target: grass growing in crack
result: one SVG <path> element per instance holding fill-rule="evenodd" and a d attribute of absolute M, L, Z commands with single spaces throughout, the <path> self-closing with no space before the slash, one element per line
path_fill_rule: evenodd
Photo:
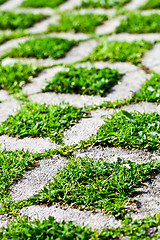
<path fill-rule="evenodd" d="M 123 42 L 115 41 L 103 41 L 98 45 L 95 48 L 90 54 L 88 58 L 91 61 L 109 61 L 113 62 L 117 61 L 126 62 L 130 62 L 137 65 L 140 64 L 141 64 L 141 57 L 152 47 L 153 43 L 142 40 L 143 41 L 135 41 L 131 42 L 121 41 Z"/>
<path fill-rule="evenodd" d="M 152 239 L 154 240 L 158 239 L 158 230 L 160 223 L 160 214 L 156 214 L 158 215 L 148 217 L 141 220 L 137 220 L 133 221 L 127 217 L 123 223 L 124 225 L 123 227 L 113 228 L 105 228 L 100 231 L 86 227 L 78 225 L 76 225 L 71 221 L 67 223 L 65 221 L 57 222 L 54 218 L 50 216 L 49 219 L 41 220 L 37 219 L 31 220 L 26 217 L 19 218 L 11 222 L 5 227 L 1 228 L 0 233 L 0 237 L 2 240 L 13 239 L 21 240 L 25 239 L 28 240 L 32 239 L 35 240 L 42 239 L 40 240 L 51 239 L 64 239 L 68 240 L 73 239 L 83 239 L 87 240 L 91 239 L 96 240 L 103 240 L 118 239 L 119 237 L 126 236 L 130 239 L 136 239 L 134 240 L 144 239 L 148 240 Z"/>
<path fill-rule="evenodd" d="M 135 148 L 139 148 L 147 150 L 160 150 L 160 115 L 157 114 L 159 113 L 149 113 L 151 114 L 144 113 L 142 114 L 138 112 L 130 113 L 126 111 L 123 110 L 119 112 L 115 112 L 111 117 L 107 118 L 106 122 L 101 126 L 94 138 L 95 142 L 99 143 L 103 145 L 107 144 L 108 145 L 127 147 Z"/>
<path fill-rule="evenodd" d="M 107 16 L 103 14 L 99 14 L 87 13 L 86 14 L 72 13 L 68 12 L 70 13 L 64 13 L 60 15 L 60 18 L 57 23 L 49 25 L 48 30 L 50 32 L 65 32 L 70 31 L 74 32 L 93 33 L 96 27 L 97 26 L 104 22 L 104 21 L 108 19 L 108 17 Z"/>
<path fill-rule="evenodd" d="M 23 31 L 13 31 L 9 33 L 0 32 L 0 44 L 1 44 L 9 40 L 22 37 L 28 35 Z"/>
<path fill-rule="evenodd" d="M 19 46 L 11 49 L 11 50 L 5 53 L 2 57 L 3 58 L 10 56 L 8 57 L 34 57 L 39 59 L 42 58 L 54 58 L 56 59 L 65 56 L 65 53 L 70 50 L 72 46 L 76 45 L 77 42 L 73 40 L 63 39 L 55 37 L 47 37 L 45 38 L 37 38 L 29 40 L 23 43 L 19 43 Z"/>
<path fill-rule="evenodd" d="M 69 126 L 73 124 L 81 118 L 86 116 L 85 112 L 81 108 L 73 107 L 66 103 L 62 103 L 58 105 L 50 105 L 34 103 L 30 103 L 25 105 L 15 116 L 10 115 L 6 121 L 2 122 L 0 129 L 0 134 L 7 134 L 11 136 L 26 137 L 24 136 L 39 137 L 48 137 L 58 143 L 62 143 L 62 139 L 63 133 Z"/>
<path fill-rule="evenodd" d="M 1 204 L 6 206 L 6 210 L 10 208 L 9 204 L 7 204 L 7 200 L 11 202 L 10 197 L 10 187 L 19 177 L 25 170 L 30 168 L 34 164 L 35 160 L 35 156 L 31 153 L 27 151 L 27 152 L 21 151 L 23 150 L 15 151 L 9 151 L 3 150 L 5 151 L 0 151 L 0 200 Z"/>
<path fill-rule="evenodd" d="M 45 18 L 46 18 L 46 16 L 42 14 L 23 13 L 7 12 L 6 12 L 0 11 L 0 28 L 1 30 L 10 29 L 14 30 L 17 29 L 25 29 L 32 26 L 34 23 L 39 21 Z"/>
<path fill-rule="evenodd" d="M 68 160 L 68 166 L 58 172 L 51 182 L 47 185 L 37 194 L 27 200 L 24 200 L 24 202 L 28 202 L 34 204 L 45 203 L 49 204 L 50 203 L 71 204 L 72 206 L 90 210 L 99 209 L 103 209 L 104 212 L 116 215 L 117 217 L 122 216 L 127 212 L 125 208 L 126 201 L 136 189 L 136 185 L 147 179 L 151 178 L 156 171 L 160 171 L 160 163 L 148 162 L 150 163 L 137 163 L 128 161 L 114 162 L 104 162 L 103 160 L 97 161 L 93 159 L 86 157 L 82 158 L 78 157 L 76 158 L 72 158 Z"/>
<path fill-rule="evenodd" d="M 119 81 L 122 75 L 116 70 L 108 68 L 101 69 L 97 69 L 94 67 L 90 69 L 89 69 L 85 67 L 84 68 L 80 67 L 78 68 L 72 67 L 65 71 L 59 72 L 58 72 L 47 85 L 43 91 L 52 91 L 60 93 L 76 93 L 90 95 L 98 95 L 105 96 L 108 92 L 111 87 Z"/>
<path fill-rule="evenodd" d="M 82 0 L 82 1 L 81 7 L 85 7 L 89 8 L 87 7 L 99 8 L 97 7 L 102 8 L 118 7 L 116 6 L 121 7 L 126 3 L 130 1 L 131 0 L 112 0 L 114 1 L 106 0 Z"/>
<path fill-rule="evenodd" d="M 19 92 L 19 91 L 26 83 L 30 82 L 30 79 L 36 75 L 41 69 L 42 68 L 33 68 L 32 65 L 23 64 L 19 63 L 15 63 L 12 65 L 8 65 L 4 66 L 0 65 L 0 89 L 2 89 L 9 90 L 9 91 L 11 94 Z"/>
<path fill-rule="evenodd" d="M 132 99 L 137 102 L 138 101 L 156 102 L 160 102 L 160 74 L 154 74 L 150 79 L 146 80 L 142 87 L 139 91 L 134 93 Z"/>
<path fill-rule="evenodd" d="M 34 1 L 30 0 L 26 0 L 22 2 L 21 7 L 31 7 L 36 8 L 47 7 L 54 8 L 66 1 L 67 0 L 51 0 L 46 2 L 43 0 L 38 0 Z"/>
<path fill-rule="evenodd" d="M 140 14 L 136 14 L 132 13 L 128 15 L 127 19 L 123 20 L 125 19 L 121 20 L 121 21 L 120 25 L 116 28 L 115 32 L 118 33 L 122 32 L 137 33 L 149 33 L 160 32 L 160 24 L 159 26 L 160 19 L 160 15 L 155 13 L 153 14 L 148 15 L 144 16 Z"/>
<path fill-rule="evenodd" d="M 145 4 L 139 7 L 139 9 L 153 9 L 158 8 L 159 10 L 160 6 L 160 0 L 156 0 L 152 1 L 153 0 L 148 0 Z"/>

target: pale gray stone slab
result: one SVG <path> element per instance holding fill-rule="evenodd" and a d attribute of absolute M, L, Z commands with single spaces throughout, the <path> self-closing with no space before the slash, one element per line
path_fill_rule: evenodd
<path fill-rule="evenodd" d="M 57 203 L 57 205 L 53 205 L 48 207 L 46 206 L 34 206 L 25 207 L 21 210 L 21 214 L 30 217 L 31 219 L 40 218 L 42 219 L 47 218 L 52 215 L 55 219 L 57 221 L 65 220 L 67 222 L 72 221 L 76 224 L 83 224 L 89 226 L 93 228 L 101 229 L 105 227 L 116 227 L 121 226 L 121 225 L 120 221 L 116 220 L 114 216 L 108 215 L 104 215 L 100 212 L 97 210 L 98 213 L 94 213 L 86 210 L 82 211 L 77 209 L 70 208 L 69 206 L 64 207 L 60 207 Z"/>

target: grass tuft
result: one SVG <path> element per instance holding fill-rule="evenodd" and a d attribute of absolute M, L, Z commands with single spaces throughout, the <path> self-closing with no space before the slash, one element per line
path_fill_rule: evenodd
<path fill-rule="evenodd" d="M 108 19 L 107 15 L 101 14 L 85 13 L 87 14 L 72 13 L 68 12 L 70 13 L 64 13 L 60 15 L 60 18 L 57 23 L 49 25 L 48 30 L 50 32 L 65 32 L 70 31 L 74 32 L 93 33 L 96 27 Z"/>
<path fill-rule="evenodd" d="M 71 67 L 66 71 L 58 72 L 47 85 L 43 91 L 52 91 L 60 93 L 73 93 L 91 95 L 98 95 L 105 96 L 108 92 L 111 87 L 119 81 L 122 75 L 118 73 L 118 71 L 113 69 L 107 68 L 101 69 L 97 69 L 94 67 L 90 69 L 79 67 L 80 68 Z"/>
<path fill-rule="evenodd" d="M 141 57 L 152 47 L 153 43 L 142 40 L 140 41 L 135 41 L 131 42 L 123 41 L 122 42 L 116 41 L 105 41 L 103 40 L 99 45 L 95 47 L 95 48 L 90 54 L 88 58 L 91 61 L 109 61 L 113 62 L 117 61 L 126 62 L 130 62 L 136 65 L 141 64 Z"/>
<path fill-rule="evenodd" d="M 73 40 L 63 39 L 56 37 L 47 37 L 45 38 L 35 38 L 27 41 L 23 43 L 19 43 L 19 46 L 11 49 L 11 50 L 5 53 L 2 57 L 2 58 L 9 57 L 28 57 L 26 58 L 32 57 L 39 58 L 37 59 L 44 58 L 54 58 L 56 59 L 65 56 L 65 53 L 70 50 L 72 46 L 76 45 L 77 42 Z"/>
<path fill-rule="evenodd" d="M 23 137 L 27 136 L 34 137 L 49 137 L 54 141 L 58 143 L 62 143 L 62 139 L 63 133 L 69 126 L 73 124 L 81 118 L 86 116 L 85 112 L 81 108 L 73 107 L 66 103 L 62 103 L 59 105 L 50 105 L 34 103 L 26 104 L 15 116 L 10 115 L 6 121 L 2 122 L 0 129 L 0 134 L 7 134 L 11 136 Z"/>
<path fill-rule="evenodd" d="M 160 32 L 160 24 L 159 26 L 160 19 L 160 15 L 155 13 L 154 14 L 143 16 L 145 15 L 131 13 L 131 14 L 128 15 L 127 19 L 123 20 L 125 19 L 121 20 L 121 21 L 120 25 L 116 28 L 115 32 L 118 33 L 122 32 L 137 33 L 151 33 Z"/>
<path fill-rule="evenodd" d="M 0 28 L 1 30 L 10 29 L 14 30 L 17 29 L 25 29 L 30 27 L 35 23 L 41 20 L 46 18 L 48 16 L 46 16 L 42 14 L 23 13 L 7 12 L 6 12 L 0 11 Z"/>
<path fill-rule="evenodd" d="M 84 7 L 90 8 L 88 7 L 97 8 L 106 8 L 117 7 L 121 7 L 126 3 L 130 1 L 131 0 L 111 0 L 113 1 L 107 0 L 82 0 L 81 8 L 82 7 L 86 8 Z"/>
<path fill-rule="evenodd" d="M 59 5 L 66 1 L 67 0 L 51 0 L 46 2 L 43 0 L 38 0 L 34 1 L 30 0 L 26 0 L 22 2 L 21 7 L 30 7 L 37 8 L 46 7 L 55 8 Z"/>
<path fill-rule="evenodd" d="M 136 191 L 136 186 L 143 181 L 151 178 L 156 171 L 160 172 L 160 163 L 148 162 L 150 163 L 137 163 L 128 161 L 106 162 L 102 160 L 97 161 L 86 157 L 82 158 L 78 157 L 69 159 L 68 166 L 58 172 L 51 182 L 47 185 L 37 194 L 25 201 L 33 204 L 48 203 L 46 204 L 54 203 L 67 204 L 71 204 L 73 208 L 77 207 L 81 209 L 90 209 L 88 210 L 102 209 L 106 213 L 115 214 L 118 218 L 121 214 L 121 218 L 127 211 L 125 205 L 127 200 L 131 197 L 132 193 Z"/>
<path fill-rule="evenodd" d="M 115 112 L 111 117 L 107 118 L 106 122 L 102 125 L 95 136 L 95 142 L 99 143 L 103 145 L 108 144 L 106 145 L 119 146 L 124 147 L 139 148 L 151 151 L 154 150 L 160 150 L 160 115 L 157 114 L 159 113 L 144 113 L 142 114 L 138 112 L 130 113 L 126 111 L 123 110 L 119 112 Z"/>

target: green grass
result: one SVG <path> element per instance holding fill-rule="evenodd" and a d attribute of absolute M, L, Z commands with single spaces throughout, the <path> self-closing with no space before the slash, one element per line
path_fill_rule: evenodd
<path fill-rule="evenodd" d="M 8 195 L 9 197 L 10 191 L 10 187 L 19 177 L 25 170 L 29 169 L 29 167 L 33 166 L 33 165 L 35 161 L 35 156 L 31 153 L 27 151 L 28 152 L 20 151 L 22 150 L 16 151 L 9 151 L 3 150 L 5 151 L 0 151 L 0 202 L 3 203 L 5 202 Z"/>
<path fill-rule="evenodd" d="M 90 69 L 80 67 L 78 68 L 72 67 L 65 71 L 59 72 L 49 81 L 47 85 L 43 91 L 52 91 L 60 93 L 73 93 L 91 95 L 98 95 L 105 96 L 108 92 L 111 87 L 119 81 L 122 75 L 116 70 L 108 68 L 101 69 L 97 69 L 94 67 Z"/>
<path fill-rule="evenodd" d="M 87 7 L 99 8 L 97 7 L 104 8 L 118 7 L 116 6 L 121 7 L 126 3 L 130 1 L 131 0 L 110 0 L 112 1 L 108 0 L 82 0 L 82 1 L 81 7 L 85 7 L 89 8 Z"/>
<path fill-rule="evenodd" d="M 21 7 L 31 7 L 36 8 L 47 7 L 54 8 L 66 1 L 67 0 L 51 0 L 47 2 L 46 2 L 43 0 L 36 0 L 35 2 L 31 0 L 26 0 L 22 2 Z"/>
<path fill-rule="evenodd" d="M 0 5 L 6 2 L 6 0 L 0 0 Z"/>
<path fill-rule="evenodd" d="M 160 74 L 153 74 L 150 79 L 146 80 L 146 82 L 145 82 L 140 90 L 134 93 L 133 98 L 135 102 L 139 101 L 156 102 L 160 102 Z"/>
<path fill-rule="evenodd" d="M 2 123 L 0 127 L 0 134 L 7 134 L 11 136 L 23 137 L 27 136 L 36 137 L 48 137 L 58 143 L 62 143 L 63 132 L 71 125 L 86 115 L 81 108 L 73 107 L 66 103 L 62 103 L 59 105 L 48 105 L 35 103 L 31 103 L 26 105 L 14 116 L 10 115 L 7 120 Z"/>
<path fill-rule="evenodd" d="M 127 236 L 131 239 L 138 240 L 142 239 L 148 240 L 152 239 L 153 240 L 158 240 L 158 234 L 157 234 L 160 223 L 160 216 L 158 213 L 157 215 L 148 217 L 141 220 L 137 220 L 133 221 L 129 218 L 128 218 L 122 223 L 126 224 L 122 227 L 108 229 L 107 227 L 100 231 L 86 227 L 78 225 L 76 225 L 71 221 L 67 223 L 63 221 L 58 223 L 53 217 L 49 217 L 49 219 L 39 220 L 40 219 L 31 220 L 26 217 L 19 218 L 11 222 L 5 227 L 1 228 L 0 234 L 0 238 L 3 240 L 11 239 L 22 240 L 26 239 L 27 240 L 39 240 L 54 239 L 69 240 L 73 239 L 80 240 L 78 239 L 85 240 L 90 240 L 88 239 L 97 240 L 103 240 L 118 239 L 122 236 Z"/>
<path fill-rule="evenodd" d="M 106 213 L 114 214 L 118 217 L 122 217 L 127 211 L 126 206 L 126 202 L 132 195 L 132 193 L 136 191 L 136 186 L 143 181 L 152 177 L 155 172 L 160 171 L 160 163 L 148 162 L 150 163 L 137 163 L 128 161 L 114 162 L 105 162 L 102 160 L 97 161 L 86 157 L 82 158 L 78 157 L 76 158 L 72 158 L 68 160 L 68 166 L 58 172 L 57 174 L 49 184 L 43 187 L 38 194 L 34 195 L 23 202 L 27 202 L 34 204 L 42 204 L 46 203 L 49 204 L 54 203 L 67 204 L 71 204 L 75 208 L 86 209 L 90 210 L 101 209 Z"/>
<path fill-rule="evenodd" d="M 49 25 L 48 30 L 50 32 L 65 32 L 70 31 L 74 32 L 93 33 L 96 27 L 108 19 L 107 15 L 89 13 L 83 14 L 76 13 L 72 13 L 68 12 L 70 13 L 64 13 L 60 15 L 60 18 L 57 23 Z"/>
<path fill-rule="evenodd" d="M 87 59 L 87 60 L 94 61 L 109 61 L 113 62 L 117 61 L 126 62 L 130 62 L 137 65 L 140 64 L 141 64 L 141 57 L 152 47 L 153 43 L 142 40 L 143 41 L 135 41 L 131 42 L 123 41 L 122 42 L 116 41 L 106 41 L 102 40 L 100 44 L 96 46 L 94 50 L 92 51 Z"/>
<path fill-rule="evenodd" d="M 15 31 L 7 33 L 5 33 L 2 31 L 0 31 L 0 44 L 1 44 L 9 40 L 22 37 L 28 35 L 23 31 Z"/>
<path fill-rule="evenodd" d="M 8 57 L 34 57 L 39 59 L 42 58 L 56 58 L 54 59 L 60 58 L 65 56 L 66 52 L 70 50 L 77 42 L 73 40 L 63 39 L 56 37 L 47 37 L 45 38 L 35 38 L 27 41 L 23 43 L 19 43 L 19 46 L 11 49 L 2 56 L 2 58 Z"/>
<path fill-rule="evenodd" d="M 151 0 L 148 0 L 145 4 L 140 7 L 139 9 L 157 9 L 155 8 L 159 9 L 160 7 L 160 0 L 153 0 L 155 1 Z"/>
<path fill-rule="evenodd" d="M 15 63 L 12 65 L 8 65 L 4 66 L 0 65 L 0 89 L 10 90 L 8 91 L 13 94 L 14 93 L 19 92 L 19 91 L 26 83 L 30 82 L 30 78 L 34 77 L 41 69 L 42 68 L 33 68 L 32 65 L 23 64 L 19 63 Z"/>
<path fill-rule="evenodd" d="M 155 13 L 156 14 L 151 14 L 147 16 L 144 16 L 140 14 L 135 14 L 133 13 L 128 15 L 127 19 L 123 20 L 125 19 L 121 20 L 121 21 L 120 25 L 116 28 L 115 32 L 118 33 L 122 32 L 137 33 L 151 33 L 160 32 L 160 23 L 159 25 L 160 19 L 160 15 Z"/>
<path fill-rule="evenodd" d="M 45 18 L 46 18 L 46 16 L 41 14 L 23 13 L 6 12 L 0 11 L 0 29 L 2 30 L 9 29 L 13 30 L 18 29 L 25 29 L 30 27 L 35 23 Z"/>
<path fill-rule="evenodd" d="M 138 112 L 130 113 L 126 111 L 123 110 L 119 112 L 115 112 L 111 117 L 107 118 L 106 122 L 102 125 L 96 134 L 94 138 L 96 143 L 98 143 L 102 145 L 117 146 L 134 148 L 138 148 L 151 151 L 154 150 L 160 150 L 160 115 L 157 114 L 159 113 L 149 113 L 151 114 L 144 113 L 142 114 Z"/>

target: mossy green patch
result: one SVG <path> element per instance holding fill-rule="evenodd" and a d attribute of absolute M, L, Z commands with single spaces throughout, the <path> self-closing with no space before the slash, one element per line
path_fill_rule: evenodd
<path fill-rule="evenodd" d="M 36 137 L 48 137 L 58 143 L 62 143 L 62 137 L 64 132 L 66 128 L 73 124 L 81 118 L 86 116 L 85 112 L 81 108 L 73 107 L 66 103 L 62 103 L 59 105 L 50 105 L 34 103 L 26 104 L 15 116 L 10 115 L 6 121 L 2 122 L 0 129 L 0 134 L 7 134 L 11 136 L 23 137 L 27 136 Z"/>
<path fill-rule="evenodd" d="M 119 42 L 121 41 L 108 41 L 102 40 L 99 45 L 97 45 L 93 51 L 92 51 L 87 59 L 88 59 L 91 61 L 109 61 L 113 62 L 117 61 L 126 62 L 130 62 L 137 65 L 140 64 L 141 64 L 141 57 L 152 47 L 153 43 L 142 40 L 143 41 L 135 41 L 129 42 L 125 41 Z"/>
<path fill-rule="evenodd" d="M 19 63 L 16 63 L 12 65 L 8 65 L 4 66 L 0 65 L 0 89 L 4 89 L 9 90 L 9 92 L 13 94 L 14 93 L 19 92 L 19 91 L 26 83 L 30 82 L 30 79 L 36 75 L 41 69 L 42 68 L 33 68 L 32 65 L 23 64 Z"/>
<path fill-rule="evenodd" d="M 148 162 L 150 163 L 137 163 L 129 161 L 107 162 L 100 160 L 99 161 L 86 157 L 82 158 L 78 157 L 76 158 L 72 158 L 68 160 L 68 166 L 58 172 L 51 182 L 47 185 L 37 194 L 27 200 L 24 200 L 24 202 L 28 201 L 32 203 L 32 204 L 47 203 L 47 204 L 51 203 L 70 204 L 74 207 L 78 207 L 82 209 L 87 209 L 91 210 L 98 209 L 102 209 L 106 213 L 115 214 L 117 217 L 121 215 L 122 216 L 127 212 L 125 208 L 126 200 L 128 200 L 131 195 L 135 190 L 136 185 L 145 180 L 150 178 L 155 172 L 160 170 L 160 163 Z"/>
<path fill-rule="evenodd" d="M 0 11 L 0 28 L 1 30 L 10 29 L 14 30 L 17 29 L 25 29 L 30 27 L 35 23 L 45 18 L 46 18 L 46 16 L 42 14 L 23 13 L 8 12 Z"/>
<path fill-rule="evenodd" d="M 2 58 L 8 57 L 34 57 L 39 59 L 40 58 L 54 58 L 56 59 L 65 56 L 66 52 L 70 50 L 72 46 L 74 46 L 77 42 L 73 40 L 63 39 L 55 37 L 48 37 L 44 38 L 35 38 L 27 41 L 23 43 L 19 43 L 19 46 L 11 49 L 2 56 Z"/>
<path fill-rule="evenodd" d="M 145 17 L 145 15 L 130 13 L 127 17 L 127 19 L 122 19 L 120 25 L 116 28 L 115 32 L 118 33 L 122 32 L 137 33 L 149 33 L 160 32 L 160 24 L 159 26 L 160 19 L 160 15 L 155 13 L 154 14 L 146 15 Z"/>
<path fill-rule="evenodd" d="M 108 19 L 107 15 L 101 14 L 85 13 L 87 14 L 74 13 L 68 12 L 70 13 L 62 13 L 60 16 L 60 18 L 57 23 L 49 25 L 48 30 L 50 32 L 65 32 L 70 31 L 74 32 L 93 33 L 96 27 Z"/>
<path fill-rule="evenodd" d="M 115 112 L 112 116 L 107 118 L 106 122 L 102 125 L 96 134 L 93 140 L 97 143 L 104 145 L 118 146 L 134 148 L 139 148 L 152 151 L 153 150 L 160 150 L 160 115 L 157 114 L 159 113 L 144 113 L 142 114 L 138 112 L 130 113 L 126 111 L 123 110 L 119 112 Z"/>
<path fill-rule="evenodd" d="M 113 1 L 107 0 L 82 0 L 82 2 L 81 6 L 84 7 L 90 7 L 97 8 L 99 7 L 104 8 L 119 7 L 123 6 L 126 3 L 130 1 L 131 0 L 111 0 Z"/>
<path fill-rule="evenodd" d="M 72 67 L 67 70 L 68 71 L 63 71 L 58 73 L 53 77 L 51 81 L 49 81 L 47 85 L 43 91 L 52 91 L 60 93 L 74 93 L 90 95 L 98 95 L 105 96 L 108 92 L 111 87 L 119 81 L 122 75 L 116 70 L 108 68 L 101 69 L 97 69 L 94 67 L 90 69 L 89 69 L 85 67 L 84 68 L 80 67 L 78 68 Z"/>

